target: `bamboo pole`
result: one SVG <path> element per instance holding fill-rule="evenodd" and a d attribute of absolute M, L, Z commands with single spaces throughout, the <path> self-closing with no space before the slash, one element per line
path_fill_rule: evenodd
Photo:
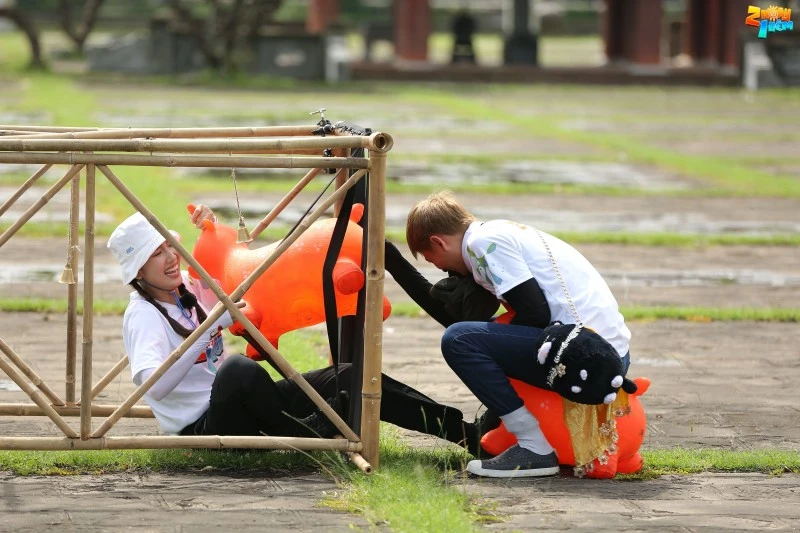
<path fill-rule="evenodd" d="M 366 173 L 366 169 L 353 175 L 343 187 L 332 194 L 289 235 L 276 248 L 240 285 L 230 296 L 224 293 L 204 269 L 146 207 L 125 186 L 106 166 L 99 166 L 101 171 L 126 198 L 197 272 L 213 291 L 221 302 L 210 311 L 205 324 L 213 323 L 222 313 L 226 307 L 235 320 L 239 321 L 255 339 L 268 353 L 285 374 L 301 388 L 309 398 L 349 440 L 359 440 L 353 431 L 292 366 L 283 357 L 233 303 L 239 300 L 252 284 L 301 234 Z M 125 409 L 137 401 L 155 382 L 206 329 L 201 324 L 123 404 L 123 405 L 96 430 L 92 437 L 99 437 L 109 430 L 118 419 L 124 415 Z"/>
<path fill-rule="evenodd" d="M 139 436 L 135 437 L 102 437 L 85 440 L 55 437 L 0 437 L 0 449 L 11 450 L 89 450 L 112 449 L 154 449 L 177 448 L 211 448 L 216 449 L 239 448 L 298 450 L 327 450 L 345 452 L 351 451 L 358 452 L 362 447 L 360 442 L 353 442 L 343 439 L 329 439 L 290 437 L 266 436 Z"/>
<path fill-rule="evenodd" d="M 348 459 L 355 465 L 364 473 L 368 475 L 373 474 L 373 469 L 372 465 L 367 462 L 360 453 L 354 452 L 345 452 Z M 338 434 L 335 438 L 340 439 L 344 438 Z"/>
<path fill-rule="evenodd" d="M 337 189 L 345 182 L 347 178 L 349 173 L 348 169 L 338 169 L 335 179 L 335 185 Z M 338 218 L 342 206 L 343 199 L 335 203 L 333 212 L 334 216 Z M 350 153 L 348 150 L 348 157 Z"/>
<path fill-rule="evenodd" d="M 83 165 L 87 164 L 172 167 L 247 168 L 340 168 L 367 169 L 368 161 L 363 158 L 348 158 L 303 156 L 283 157 L 255 156 L 217 156 L 181 155 L 108 154 L 57 153 L 47 152 L 0 152 L 0 163 L 29 164 L 42 164 L 47 163 L 58 164 Z"/>
<path fill-rule="evenodd" d="M 159 152 L 182 153 L 206 153 L 211 152 L 234 153 L 245 151 L 277 150 L 283 153 L 296 149 L 307 150 L 334 148 L 372 148 L 372 137 L 355 136 L 345 137 L 288 137 L 249 139 L 90 139 L 33 139 L 27 138 L 13 139 L 6 137 L 0 137 L 0 151 L 20 152 L 73 151 L 114 152 L 132 152 L 155 153 Z"/>
<path fill-rule="evenodd" d="M 82 362 L 80 421 L 80 434 L 82 440 L 87 440 L 92 430 L 91 403 L 92 380 L 93 316 L 94 268 L 95 194 L 95 166 L 90 164 L 86 168 L 86 182 L 84 246 L 85 251 L 84 258 L 83 317 Z"/>
<path fill-rule="evenodd" d="M 0 216 L 2 216 L 32 185 L 52 167 L 52 164 L 46 164 L 35 173 L 14 193 L 0 206 Z"/>
<path fill-rule="evenodd" d="M 0 357 L 0 369 L 26 393 L 56 425 L 66 436 L 74 438 L 79 436 L 54 409 L 48 402 L 40 390 L 30 385 L 19 372 L 16 371 L 4 358 Z"/>
<path fill-rule="evenodd" d="M 93 388 L 90 395 L 92 399 L 96 398 L 98 394 L 104 390 L 107 385 L 117 377 L 124 368 L 129 364 L 129 360 L 127 354 L 122 359 L 115 364 L 112 368 Z"/>
<path fill-rule="evenodd" d="M 59 397 L 43 380 L 33 369 L 29 366 L 0 338 L 0 349 L 23 374 L 40 390 L 46 395 L 50 402 L 56 405 L 64 405 L 65 403 Z"/>
<path fill-rule="evenodd" d="M 253 127 L 222 127 L 200 128 L 88 128 L 53 127 L 0 125 L 0 130 L 7 130 L 37 133 L 37 138 L 48 136 L 47 138 L 134 138 L 138 137 L 149 138 L 198 138 L 221 137 L 257 137 L 280 136 L 310 136 L 318 126 L 314 125 Z M 50 137 L 53 133 L 64 135 L 63 137 Z"/>
<path fill-rule="evenodd" d="M 45 415 L 42 409 L 36 405 L 32 404 L 10 403 L 0 403 L 0 416 L 41 416 Z M 52 406 L 53 410 L 61 416 L 69 416 L 73 417 L 80 416 L 80 405 L 74 405 Z M 128 418 L 155 418 L 149 406 L 134 406 L 127 415 Z M 91 410 L 93 416 L 107 416 L 113 412 L 117 406 L 111 405 L 93 404 Z"/>
<path fill-rule="evenodd" d="M 258 223 L 250 233 L 251 239 L 256 239 L 258 235 L 272 223 L 285 208 L 305 187 L 309 183 L 318 175 L 321 169 L 315 168 L 310 170 L 274 208 Z"/>
<path fill-rule="evenodd" d="M 379 467 L 379 454 L 378 450 L 381 395 L 382 335 L 382 309 L 384 276 L 385 194 L 386 153 L 370 153 L 370 172 L 368 192 L 368 224 L 366 273 L 366 307 L 364 331 L 364 360 L 362 392 L 362 409 L 361 428 L 364 459 L 377 468 Z"/>
<path fill-rule="evenodd" d="M 95 131 L 100 128 L 88 127 L 68 127 L 46 126 L 16 125 L 0 125 L 0 130 L 11 130 L 35 132 L 60 132 L 83 131 Z"/>
<path fill-rule="evenodd" d="M 5 136 L 14 138 L 17 137 L 40 135 L 35 132 L 28 131 L 14 130 L 4 130 L 0 129 L 0 136 Z M 46 135 L 48 134 L 43 134 Z"/>
<path fill-rule="evenodd" d="M 35 204 L 28 209 L 21 217 L 0 236 L 0 248 L 42 207 L 69 181 L 83 168 L 83 165 L 74 165 L 65 175 L 50 187 L 47 192 L 40 197 Z"/>
<path fill-rule="evenodd" d="M 68 265 L 71 268 L 76 281 L 67 285 L 67 334 L 65 380 L 66 402 L 75 403 L 75 372 L 77 356 L 77 314 L 78 310 L 77 299 L 78 292 L 77 287 L 77 271 L 79 247 L 78 246 L 80 185 L 80 180 L 74 179 L 71 184 L 70 209 Z"/>

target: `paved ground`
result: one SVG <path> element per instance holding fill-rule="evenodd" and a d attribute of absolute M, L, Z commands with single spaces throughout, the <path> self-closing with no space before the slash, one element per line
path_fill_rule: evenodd
<path fill-rule="evenodd" d="M 795 387 L 800 378 L 800 356 L 796 324 L 660 321 L 629 323 L 633 334 L 631 376 L 648 376 L 654 384 L 642 399 L 649 419 L 644 449 L 659 449 L 677 446 L 745 450 L 765 448 L 800 451 L 800 400 Z M 297 477 L 240 478 L 203 473 L 171 475 L 142 474 L 61 478 L 29 478 L 0 474 L 0 530 L 165 530 L 207 531 L 229 526 L 234 512 L 238 530 L 347 530 L 352 526 L 369 527 L 363 518 L 322 509 L 317 505 L 322 493 L 337 488 L 326 476 L 310 472 Z M 499 530 L 568 529 L 572 530 L 673 531 L 765 530 L 792 531 L 800 528 L 800 475 L 710 474 L 668 477 L 644 482 L 596 481 L 565 476 L 547 480 L 500 482 L 455 477 L 455 483 L 495 504 L 504 521 L 486 527 Z M 796 307 L 798 291 L 797 248 L 765 247 L 720 247 L 680 249 L 594 245 L 579 247 L 609 280 L 622 305 L 703 305 L 721 307 Z M 455 404 L 471 416 L 480 407 L 441 359 L 437 346 L 442 329 L 431 320 L 391 317 L 384 329 L 384 367 L 386 372 L 447 403 Z M 53 315 L 0 313 L 3 339 L 60 392 L 62 388 L 65 317 Z M 53 240 L 11 240 L 2 250 L 0 269 L 13 278 L 13 270 L 59 271 L 64 261 L 63 246 Z M 800 203 L 788 201 L 775 204 L 741 199 L 702 212 L 710 222 L 724 220 L 737 203 L 750 220 L 774 220 L 779 209 L 782 223 L 800 224 Z M 95 318 L 94 348 L 97 378 L 123 355 L 119 333 L 120 317 Z M 0 433 L 8 435 L 58 434 L 47 419 L 0 417 Z M 63 288 L 43 276 L 21 283 L 2 283 L 3 297 L 62 294 Z M 100 240 L 98 247 L 98 297 L 120 298 L 128 291 L 115 283 L 110 259 Z M 98 400 L 116 402 L 132 389 L 125 373 Z M 152 421 L 127 421 L 113 431 L 156 433 Z M 579 198 L 558 207 L 581 213 L 604 210 L 587 199 Z M 23 401 L 4 376 L 0 381 L 0 401 Z M 430 437 L 408 434 L 416 446 L 446 445 Z M 404 300 L 399 289 L 390 278 L 385 289 L 393 301 Z M 699 213 L 700 205 L 686 207 L 665 202 L 662 209 Z M 395 198 L 391 205 L 403 206 L 408 198 Z"/>

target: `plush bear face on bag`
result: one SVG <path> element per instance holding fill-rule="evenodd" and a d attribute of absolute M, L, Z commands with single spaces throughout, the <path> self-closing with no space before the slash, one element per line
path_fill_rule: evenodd
<path fill-rule="evenodd" d="M 613 346 L 595 332 L 583 326 L 553 322 L 545 329 L 536 346 L 537 354 L 537 364 L 544 365 L 547 371 L 547 383 L 551 390 L 573 402 L 590 405 L 609 404 L 615 400 L 620 386 L 628 393 L 636 393 L 637 387 L 634 382 L 623 377 L 624 367 L 622 360 Z"/>

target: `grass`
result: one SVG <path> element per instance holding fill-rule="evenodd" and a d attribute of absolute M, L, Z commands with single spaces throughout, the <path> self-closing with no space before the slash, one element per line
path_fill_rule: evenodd
<path fill-rule="evenodd" d="M 7 312 L 24 312 L 39 313 L 62 314 L 67 312 L 67 299 L 37 298 L 2 298 L 0 301 L 0 311 Z M 93 303 L 94 315 L 117 315 L 121 316 L 128 304 L 128 300 L 116 300 L 96 299 Z M 78 300 L 78 313 L 83 315 L 83 304 L 82 299 Z"/>
<path fill-rule="evenodd" d="M 478 121 L 482 120 L 504 123 L 517 128 L 525 128 L 530 136 L 578 143 L 614 153 L 624 153 L 628 162 L 655 166 L 688 176 L 705 180 L 717 187 L 724 188 L 731 196 L 759 196 L 800 197 L 800 182 L 791 176 L 777 176 L 733 162 L 721 157 L 691 155 L 637 142 L 630 135 L 594 131 L 590 132 L 567 129 L 558 121 L 546 116 L 538 116 L 534 119 L 509 112 L 482 103 L 464 93 L 455 94 L 433 89 L 418 89 L 407 96 L 419 100 L 427 100 L 433 106 L 443 109 L 456 116 L 468 116 Z M 642 95 L 644 90 L 627 88 L 625 92 L 639 91 Z"/>
<path fill-rule="evenodd" d="M 381 433 L 381 468 L 371 476 L 364 476 L 351 470 L 345 474 L 347 485 L 323 501 L 328 508 L 362 514 L 371 522 L 388 526 L 392 531 L 425 532 L 477 531 L 475 522 L 487 521 L 486 506 L 464 492 L 442 481 L 457 474 L 464 468 L 467 456 L 461 451 L 452 447 L 430 450 L 421 450 L 413 448 L 397 436 L 395 428 L 384 426 Z"/>
<path fill-rule="evenodd" d="M 651 307 L 633 306 L 631 307 L 621 307 L 620 312 L 625 316 L 626 320 L 638 320 L 642 321 L 655 320 L 679 320 L 695 322 L 736 321 L 745 321 L 787 323 L 795 323 L 800 322 L 800 308 L 714 308 L 692 307 Z M 428 315 L 414 302 L 401 301 L 392 303 L 392 316 L 398 317 L 421 318 Z"/>
<path fill-rule="evenodd" d="M 777 475 L 784 473 L 800 473 L 800 454 L 792 451 L 772 450 L 737 451 L 717 449 L 692 449 L 677 448 L 661 450 L 643 451 L 644 467 L 640 473 L 618 476 L 622 479 L 650 479 L 669 474 L 681 475 L 698 474 L 708 472 L 750 472 Z"/>
<path fill-rule="evenodd" d="M 628 320 L 679 320 L 699 322 L 726 321 L 745 321 L 791 323 L 800 322 L 800 308 L 716 308 L 694 307 L 655 307 L 630 306 L 619 309 Z M 67 301 L 62 299 L 34 298 L 0 298 L 0 312 L 25 312 L 58 314 L 67 312 Z M 303 342 L 311 342 L 305 346 L 292 344 L 292 352 L 301 353 L 307 348 L 317 350 L 326 345 L 326 340 L 310 332 L 292 332 L 281 338 L 281 348 L 287 342 L 295 343 L 294 336 L 302 333 L 308 338 Z M 406 300 L 392 303 L 392 315 L 398 317 L 422 318 L 428 315 L 415 303 Z M 127 305 L 127 300 L 99 300 L 94 303 L 95 315 L 122 315 Z M 231 336 L 230 345 L 234 351 L 243 351 L 246 343 L 240 338 Z M 82 302 L 78 302 L 78 313 L 82 314 Z M 307 366 L 308 370 L 319 365 L 317 360 L 313 365 Z"/>

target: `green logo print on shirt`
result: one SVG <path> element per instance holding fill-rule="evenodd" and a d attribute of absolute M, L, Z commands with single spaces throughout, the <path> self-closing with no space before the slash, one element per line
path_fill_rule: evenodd
<path fill-rule="evenodd" d="M 494 242 L 487 247 L 486 255 L 479 257 L 468 245 L 467 250 L 475 270 L 481 278 L 491 285 L 494 286 L 502 284 L 502 279 L 491 271 L 488 263 L 486 260 L 486 256 L 496 250 L 496 244 Z"/>

